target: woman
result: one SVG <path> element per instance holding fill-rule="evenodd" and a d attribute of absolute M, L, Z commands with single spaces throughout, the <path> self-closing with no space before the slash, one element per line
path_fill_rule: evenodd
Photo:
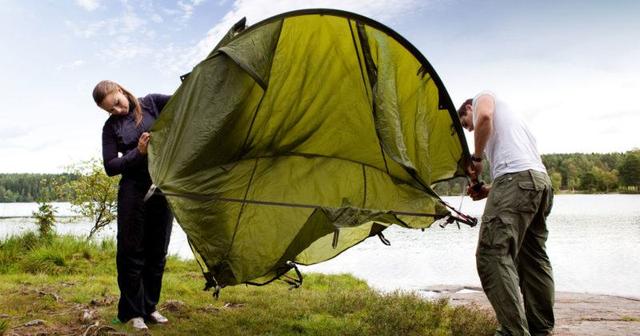
<path fill-rule="evenodd" d="M 93 97 L 97 105 L 110 114 L 104 125 L 102 136 L 104 168 L 108 176 L 122 174 L 118 194 L 118 207 L 117 258 L 118 284 L 121 293 L 118 308 L 118 319 L 123 322 L 131 321 L 135 329 L 148 329 L 145 322 L 168 323 L 167 319 L 155 309 L 159 300 L 163 275 L 173 219 L 166 200 L 163 195 L 154 195 L 145 202 L 144 197 L 152 184 L 147 165 L 147 148 L 150 135 L 148 131 L 169 99 L 168 95 L 150 94 L 142 98 L 137 98 L 117 83 L 105 80 L 97 84 L 93 91 Z"/>

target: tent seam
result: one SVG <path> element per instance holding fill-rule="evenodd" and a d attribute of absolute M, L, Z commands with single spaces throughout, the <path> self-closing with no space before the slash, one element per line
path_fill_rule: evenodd
<path fill-rule="evenodd" d="M 372 165 L 367 164 L 362 162 L 351 160 L 339 157 L 333 157 L 319 154 L 309 153 L 304 153 L 289 152 L 276 155 L 266 156 L 258 156 L 252 157 L 242 158 L 235 162 L 234 167 L 241 161 L 248 161 L 256 159 L 271 159 L 288 156 L 308 158 L 310 157 L 315 158 L 324 158 L 338 160 L 348 162 L 353 164 L 362 165 L 373 169 L 389 176 L 393 180 L 404 182 L 402 184 L 409 186 L 416 190 L 421 191 L 425 191 L 420 187 L 424 187 L 422 183 L 419 183 L 420 186 L 418 187 L 409 183 L 411 181 L 406 181 L 401 178 L 388 173 L 384 170 Z M 409 171 L 403 169 L 403 171 L 408 173 L 411 178 L 411 180 L 415 180 Z M 213 167 L 211 168 L 214 169 L 221 167 L 222 165 L 219 166 Z"/>
<path fill-rule="evenodd" d="M 355 51 L 358 60 L 358 64 L 360 69 L 361 76 L 364 88 L 368 98 L 372 101 L 372 99 L 370 96 L 369 90 L 367 87 L 367 82 L 365 78 L 364 71 L 362 67 L 362 61 L 360 57 L 360 51 L 357 44 L 351 23 L 351 19 L 347 18 L 348 23 L 350 30 Z"/>
<path fill-rule="evenodd" d="M 263 80 L 253 69 L 246 64 L 237 59 L 229 53 L 222 49 L 226 47 L 221 48 L 217 51 L 226 56 L 230 59 L 243 70 L 251 77 L 255 80 L 258 85 L 260 85 L 266 92 L 267 86 L 266 84 Z"/>
<path fill-rule="evenodd" d="M 369 84 L 371 87 L 371 111 L 373 116 L 374 126 L 375 127 L 381 154 L 388 174 L 390 174 L 382 140 L 376 123 L 377 117 L 377 111 L 375 101 L 376 94 L 375 90 L 377 83 L 377 71 L 375 68 L 375 64 L 371 56 L 371 51 L 366 34 L 364 26 L 361 22 L 356 22 L 361 47 L 369 80 Z"/>
<path fill-rule="evenodd" d="M 363 163 L 362 167 L 363 179 L 363 187 L 364 191 L 363 194 L 363 199 L 362 208 L 366 208 L 367 192 L 367 184 L 366 169 Z"/>
<path fill-rule="evenodd" d="M 239 227 L 241 217 L 246 206 L 247 197 L 257 168 L 259 158 L 256 158 L 252 172 L 243 198 L 243 202 L 240 211 L 239 211 L 233 235 L 227 253 L 223 259 L 228 259 L 229 254 L 231 251 L 234 244 L 236 235 Z"/>

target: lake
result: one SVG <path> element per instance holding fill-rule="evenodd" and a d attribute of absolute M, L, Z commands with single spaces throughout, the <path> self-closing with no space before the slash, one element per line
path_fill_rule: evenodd
<path fill-rule="evenodd" d="M 549 231 L 548 250 L 554 271 L 557 291 L 583 292 L 640 297 L 640 195 L 611 195 L 556 195 L 552 213 L 548 220 Z M 450 285 L 481 286 L 475 267 L 475 249 L 478 237 L 479 226 L 472 228 L 463 225 L 459 230 L 454 224 L 443 229 L 436 225 L 424 231 L 391 227 L 385 231 L 386 238 L 391 242 L 391 246 L 383 245 L 377 237 L 371 238 L 331 260 L 320 264 L 301 268 L 302 272 L 341 273 L 350 273 L 365 280 L 373 287 L 384 291 L 397 289 L 416 290 L 436 285 Z M 34 220 L 20 216 L 29 216 L 37 207 L 36 203 L 0 203 L 0 239 L 8 235 L 35 229 Z M 184 258 L 193 258 L 184 233 L 175 222 L 169 252 Z M 92 224 L 73 218 L 61 218 L 56 227 L 57 232 L 81 235 L 87 235 Z M 474 202 L 466 197 L 462 202 L 463 212 L 480 218 L 485 201 Z M 68 203 L 55 204 L 61 217 L 73 215 Z M 98 235 L 102 238 L 115 236 L 115 225 L 113 224 Z M 445 197 L 446 201 L 457 207 L 461 201 L 461 197 Z"/>

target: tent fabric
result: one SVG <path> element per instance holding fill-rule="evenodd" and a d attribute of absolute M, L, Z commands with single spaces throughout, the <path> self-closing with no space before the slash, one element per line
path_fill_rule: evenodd
<path fill-rule="evenodd" d="M 313 264 L 332 258 L 352 246 L 394 224 L 410 228 L 425 228 L 449 213 L 431 187 L 436 182 L 464 175 L 462 162 L 469 155 L 463 133 L 448 93 L 430 64 L 410 43 L 382 24 L 352 13 L 332 10 L 306 10 L 282 14 L 245 29 L 243 21 L 235 26 L 210 54 L 187 75 L 154 126 L 149 151 L 149 169 L 155 185 L 166 194 L 177 220 L 182 227 L 204 272 L 221 287 L 243 283 L 264 284 L 286 273 L 296 264 Z"/>

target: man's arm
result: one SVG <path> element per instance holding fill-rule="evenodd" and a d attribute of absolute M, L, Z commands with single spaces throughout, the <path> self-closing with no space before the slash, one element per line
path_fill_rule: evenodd
<path fill-rule="evenodd" d="M 475 108 L 476 110 L 474 118 L 474 137 L 475 151 L 473 156 L 481 158 L 488 140 L 492 133 L 493 127 L 493 119 L 495 107 L 493 96 L 486 94 L 478 97 Z M 468 168 L 468 173 L 471 178 L 472 182 L 478 182 L 478 178 L 482 172 L 483 168 L 482 160 L 477 161 L 472 160 Z"/>
<path fill-rule="evenodd" d="M 478 97 L 476 105 L 476 118 L 474 128 L 474 133 L 475 155 L 482 156 L 488 140 L 493 130 L 493 119 L 495 108 L 495 102 L 493 97 L 487 93 Z"/>

